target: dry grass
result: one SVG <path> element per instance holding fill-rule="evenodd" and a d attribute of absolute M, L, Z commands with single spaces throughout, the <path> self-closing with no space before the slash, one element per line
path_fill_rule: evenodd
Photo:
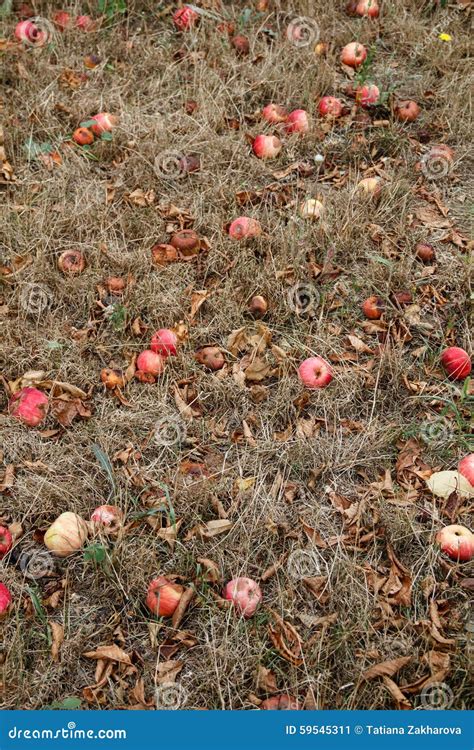
<path fill-rule="evenodd" d="M 1 111 L 7 154 L 18 180 L 0 188 L 0 264 L 9 266 L 24 255 L 33 260 L 0 290 L 1 361 L 4 378 L 13 380 L 32 368 L 92 392 L 93 416 L 49 439 L 6 416 L 7 394 L 0 395 L 3 464 L 16 464 L 15 486 L 1 495 L 0 517 L 22 523 L 25 533 L 0 570 L 15 599 L 13 614 L 2 623 L 4 708 L 39 708 L 77 695 L 94 682 L 95 664 L 81 654 L 115 640 L 140 656 L 136 663 L 148 697 L 153 694 L 157 655 L 143 601 L 148 581 L 158 573 L 177 573 L 185 582 L 196 578 L 198 556 L 216 561 L 225 580 L 240 574 L 259 578 L 283 553 L 309 548 L 300 519 L 328 538 L 342 535 L 342 519 L 329 500 L 328 488 L 356 502 L 390 468 L 397 498 L 403 495 L 395 480 L 397 440 L 413 437 L 436 406 L 409 392 L 403 379 L 429 382 L 439 396 L 455 398 L 465 420 L 449 434 L 448 444 L 422 443 L 422 459 L 431 467 L 452 468 L 469 447 L 468 404 L 443 379 L 436 360 L 443 345 L 455 342 L 471 351 L 469 255 L 444 238 L 447 229 L 413 224 L 414 210 L 427 204 L 414 188 L 423 186 L 447 206 L 456 228 L 466 236 L 472 228 L 472 161 L 469 39 L 470 15 L 453 1 L 445 10 L 437 3 L 385 0 L 380 23 L 348 18 L 340 2 L 270 2 L 267 14 L 252 13 L 245 28 L 252 54 L 241 59 L 207 18 L 197 30 L 182 38 L 173 31 L 170 15 L 154 3 L 131 2 L 128 15 L 94 32 L 57 35 L 54 49 L 2 51 Z M 259 664 L 274 670 L 280 690 L 304 698 L 311 688 L 317 708 L 390 709 L 395 703 L 381 680 L 363 682 L 359 675 L 375 662 L 412 654 L 400 683 L 408 684 L 427 672 L 421 658 L 434 648 L 450 654 L 449 684 L 454 694 L 453 708 L 464 708 L 468 696 L 467 593 L 430 544 L 444 516 L 425 491 L 412 504 L 398 505 L 373 488 L 360 527 L 377 534 L 366 546 L 337 545 L 320 551 L 328 598 L 322 606 L 284 566 L 263 584 L 265 604 L 296 625 L 307 646 L 302 667 L 292 666 L 279 655 L 267 637 L 268 608 L 247 623 L 218 608 L 207 584 L 181 624 L 196 637 L 196 647 L 178 655 L 186 663 L 178 680 L 187 693 L 186 708 L 250 709 Z M 143 521 L 110 547 L 106 564 L 87 563 L 80 554 L 56 564 L 54 578 L 26 579 L 17 563 L 21 551 L 62 511 L 73 510 L 86 517 L 111 495 L 108 479 L 90 448 L 97 443 L 110 459 L 129 443 L 142 453 L 135 466 L 145 477 L 143 487 L 134 486 L 115 461 L 116 502 L 130 518 L 146 509 L 144 490 L 167 485 L 176 517 L 184 520 L 173 550 Z M 346 77 L 338 63 L 338 49 L 355 38 L 376 48 L 372 77 L 385 89 L 421 102 L 422 115 L 414 125 L 400 125 L 383 109 L 376 116 L 390 121 L 385 127 L 335 126 L 330 147 L 316 125 L 305 138 L 289 137 L 277 162 L 264 163 L 251 156 L 245 133 L 257 134 L 263 127 L 253 115 L 270 100 L 314 111 L 321 94 L 341 94 Z M 301 411 L 295 403 L 302 391 L 295 374 L 299 361 L 315 352 L 332 358 L 348 350 L 346 335 L 353 332 L 374 348 L 378 339 L 363 332 L 360 304 L 371 293 L 390 298 L 390 293 L 409 290 L 431 327 L 410 325 L 411 340 L 394 339 L 375 356 L 339 363 L 331 388 L 312 393 Z M 235 383 L 230 369 L 222 380 L 206 372 L 193 359 L 196 348 L 209 342 L 225 347 L 229 333 L 249 322 L 245 304 L 257 292 L 271 303 L 265 323 L 287 356 L 285 375 L 266 381 L 266 400 L 256 403 L 251 390 Z M 122 367 L 146 345 L 151 331 L 188 319 L 191 289 L 215 289 L 189 326 L 189 339 L 162 379 L 152 387 L 132 381 L 125 392 L 131 407 L 124 407 L 99 385 L 99 369 L 112 363 Z M 235 203 L 236 191 L 260 189 L 275 180 L 271 173 L 295 161 L 311 160 L 319 151 L 326 156 L 326 173 L 336 168 L 349 177 L 339 186 L 313 176 L 285 179 L 296 203 L 308 196 L 320 196 L 327 209 L 322 223 L 298 220 L 296 208 L 265 203 L 241 210 Z M 150 266 L 150 246 L 167 239 L 166 221 L 156 207 L 171 202 L 195 216 L 194 228 L 209 240 L 211 251 L 197 264 L 176 264 L 160 270 Z M 103 109 L 121 115 L 113 142 L 96 144 L 90 161 L 77 148 L 63 150 L 63 164 L 50 170 L 25 154 L 27 139 L 56 144 L 86 118 Z M 150 330 L 140 338 L 102 318 L 90 338 L 79 340 L 72 335 L 98 316 L 96 285 L 108 275 L 134 274 L 135 283 L 122 298 L 130 322 L 139 315 Z M 388 570 L 387 542 L 412 575 L 412 606 L 394 608 L 394 618 L 382 618 L 362 566 Z M 176 413 L 173 385 L 192 377 L 204 415 L 188 424 L 183 442 L 165 448 L 149 438 L 159 416 Z M 65 638 L 59 662 L 52 662 L 44 623 L 32 610 L 29 591 L 44 601 L 59 583 L 66 587 L 57 609 L 43 608 L 46 618 L 63 623 Z M 314 17 L 330 47 L 327 58 L 316 57 L 311 46 L 297 49 L 284 38 L 287 23 L 296 16 Z M 444 180 L 429 183 L 414 167 L 430 143 L 447 142 L 456 152 L 454 169 Z M 186 179 L 162 180 L 154 173 L 154 158 L 167 150 L 201 155 L 202 170 Z M 449 606 L 444 633 L 453 645 L 436 644 L 421 623 L 430 619 L 426 582 L 431 577 Z M 210 540 L 183 540 L 194 525 L 216 518 L 216 496 L 227 510 L 239 499 L 230 533 Z M 221 227 L 240 213 L 256 216 L 266 231 L 264 237 L 248 245 L 232 244 Z M 288 304 L 288 285 L 280 273 L 292 266 L 291 283 L 309 284 L 319 300 L 313 316 L 297 316 Z M 376 163 L 384 168 L 387 184 L 377 205 L 356 198 L 356 182 Z M 77 280 L 65 279 L 56 268 L 56 258 L 67 248 L 80 248 L 87 256 L 88 268 Z M 20 295 L 28 282 L 48 286 L 51 305 L 39 316 L 25 314 Z M 313 436 L 276 441 L 273 433 L 311 416 L 325 420 Z M 103 689 L 104 701 L 90 706 L 113 709 L 133 703 L 127 686 L 111 680 Z M 94 51 L 103 62 L 75 89 L 60 81 L 64 68 L 84 73 L 83 57 Z M 183 458 L 206 463 L 215 476 L 187 487 L 179 470 Z M 421 238 L 436 245 L 437 264 L 426 279 L 412 249 Z M 312 279 L 308 264 L 327 260 L 343 270 L 337 279 Z M 155 191 L 155 203 L 143 208 L 124 199 L 133 190 Z M 338 614 L 327 628 L 306 627 L 298 617 Z M 248 3 L 225 4 L 225 16 L 235 21 Z M 396 328 L 404 312 L 389 302 L 386 317 Z M 238 496 L 235 480 L 254 476 L 254 486 Z M 447 300 L 442 308 L 422 290 L 429 284 Z M 254 442 L 234 438 L 244 421 L 250 426 Z M 287 481 L 300 487 L 292 503 L 283 494 Z M 361 432 L 347 432 L 343 419 L 364 423 Z M 50 3 L 33 3 L 36 15 L 49 16 Z M 14 15 L 3 19 L 4 37 L 13 33 Z M 180 61 L 175 54 L 181 44 L 195 55 Z M 388 241 L 376 244 L 373 225 L 379 225 Z M 199 105 L 191 116 L 182 105 L 190 98 Z M 442 44 L 438 32 L 449 31 L 453 42 Z M 169 623 L 158 632 L 158 644 L 170 633 Z M 240 130 L 229 129 L 226 118 L 239 120 Z M 116 192 L 107 202 L 107 186 Z"/>

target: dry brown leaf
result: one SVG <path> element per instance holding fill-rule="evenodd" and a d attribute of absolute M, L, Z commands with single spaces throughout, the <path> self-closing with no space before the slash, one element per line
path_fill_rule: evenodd
<path fill-rule="evenodd" d="M 191 303 L 190 318 L 192 321 L 200 308 L 212 293 L 212 291 L 204 290 L 197 290 L 191 293 Z"/>
<path fill-rule="evenodd" d="M 385 676 L 393 676 L 403 667 L 413 660 L 413 656 L 406 656 L 384 661 L 366 670 L 361 676 L 363 680 L 370 680 L 376 677 Z"/>
<path fill-rule="evenodd" d="M 128 665 L 132 665 L 130 656 L 122 649 L 115 644 L 109 645 L 99 646 L 96 650 L 83 653 L 83 656 L 87 658 L 100 660 L 111 661 Z"/>
<path fill-rule="evenodd" d="M 272 617 L 272 621 L 268 626 L 269 637 L 277 650 L 283 658 L 296 666 L 300 666 L 303 662 L 301 655 L 302 649 L 302 640 L 294 626 L 284 620 L 274 611 L 270 610 Z"/>
<path fill-rule="evenodd" d="M 257 690 L 263 693 L 272 695 L 278 692 L 278 689 L 275 674 L 269 669 L 259 664 L 257 674 Z"/>
<path fill-rule="evenodd" d="M 53 661 L 59 661 L 59 652 L 62 644 L 64 640 L 64 629 L 62 625 L 56 622 L 52 621 L 49 624 L 51 630 L 52 640 L 51 650 L 51 654 Z"/>
<path fill-rule="evenodd" d="M 208 582 L 215 583 L 219 582 L 222 578 L 220 570 L 217 564 L 213 561 L 207 558 L 198 557 L 197 562 L 203 567 L 202 578 Z"/>
<path fill-rule="evenodd" d="M 172 624 L 173 628 L 178 629 L 187 609 L 191 602 L 196 592 L 194 586 L 190 586 L 185 589 L 180 599 L 177 607 L 172 617 Z"/>
<path fill-rule="evenodd" d="M 0 492 L 4 492 L 6 490 L 14 486 L 15 472 L 15 466 L 12 464 L 8 464 L 5 469 L 2 479 L 0 481 Z"/>
<path fill-rule="evenodd" d="M 162 685 L 168 683 L 175 683 L 177 675 L 178 675 L 184 666 L 184 662 L 171 660 L 158 663 L 156 670 L 156 685 Z"/>
<path fill-rule="evenodd" d="M 410 710 L 412 707 L 410 702 L 403 693 L 395 682 L 388 677 L 383 675 L 383 681 L 385 685 L 394 699 L 398 710 Z"/>
<path fill-rule="evenodd" d="M 356 352 L 361 353 L 374 354 L 373 350 L 363 342 L 360 338 L 353 334 L 349 334 L 347 337 L 351 345 Z"/>

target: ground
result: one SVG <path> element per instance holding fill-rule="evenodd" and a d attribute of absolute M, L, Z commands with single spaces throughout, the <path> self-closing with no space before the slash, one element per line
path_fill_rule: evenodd
<path fill-rule="evenodd" d="M 15 42 L 14 27 L 29 10 L 4 2 L 0 30 L 2 72 L 0 157 L 1 255 L 0 523 L 11 527 L 15 545 L 0 563 L 0 579 L 13 594 L 10 610 L 1 622 L 2 707 L 253 709 L 272 695 L 290 694 L 304 708 L 376 709 L 437 706 L 462 709 L 467 703 L 473 625 L 468 606 L 473 579 L 471 565 L 448 560 L 433 542 L 438 529 L 450 523 L 470 526 L 472 506 L 466 497 L 434 497 L 425 482 L 435 470 L 451 470 L 471 448 L 471 381 L 449 381 L 440 364 L 440 352 L 452 344 L 472 352 L 469 312 L 472 215 L 471 62 L 469 51 L 471 1 L 382 0 L 378 20 L 348 16 L 344 1 L 199 3 L 199 23 L 189 31 L 177 32 L 169 3 L 110 2 L 65 5 L 72 18 L 88 12 L 96 23 L 88 30 L 58 28 L 52 3 L 32 2 L 32 13 L 44 20 L 46 45 Z M 106 502 L 121 507 L 125 523 L 115 537 L 91 529 L 85 551 L 61 558 L 49 555 L 43 533 L 60 513 L 71 510 L 88 521 L 94 508 Z M 181 343 L 155 384 L 134 378 L 135 356 L 148 347 L 154 330 L 177 326 Z M 144 604 L 149 581 L 162 574 L 191 590 L 180 621 L 153 617 Z M 37 385 L 50 399 L 47 420 L 28 428 L 8 413 L 8 398 L 23 385 Z M 258 581 L 264 598 L 254 617 L 242 619 L 220 598 L 225 582 L 243 575 Z M 150 249 L 182 228 L 193 228 L 203 240 L 196 258 L 154 266 Z M 271 102 L 310 113 L 310 132 L 290 135 L 261 119 L 261 109 Z M 120 118 L 112 132 L 85 148 L 70 141 L 74 129 L 102 110 Z M 309 390 L 297 378 L 300 362 L 317 354 L 330 362 L 334 378 L 325 389 Z M 232 241 L 224 227 L 241 214 L 259 219 L 263 234 L 252 240 Z M 278 157 L 264 162 L 252 154 L 251 141 L 258 133 L 280 134 L 284 145 Z M 338 61 L 342 47 L 355 39 L 369 49 L 368 62 L 358 75 Z M 367 110 L 357 107 L 349 89 L 363 80 L 379 85 L 380 104 Z M 195 359 L 196 350 L 208 344 L 222 348 L 227 364 L 212 372 Z M 87 266 L 77 277 L 60 272 L 57 259 L 66 250 L 81 250 Z M 337 95 L 346 107 L 340 120 L 325 120 L 317 114 L 320 97 Z M 394 113 L 400 99 L 414 99 L 422 110 L 415 122 L 399 122 Z M 125 371 L 127 383 L 117 391 L 105 388 L 100 376 L 103 367 Z M 367 320 L 360 306 L 372 294 L 382 298 L 382 319 Z M 324 209 L 318 221 L 301 218 L 300 207 L 308 197 L 320 200 Z M 381 177 L 379 195 L 365 197 L 356 186 L 365 177 Z M 264 295 L 269 311 L 256 321 L 247 309 L 253 295 Z M 414 251 L 418 241 L 432 243 L 436 258 L 423 264 Z M 122 277 L 126 286 L 118 296 L 107 287 L 110 277 Z M 248 38 L 249 52 L 239 52 L 231 41 L 237 33 Z M 187 173 L 181 160 L 194 153 L 201 169 Z"/>

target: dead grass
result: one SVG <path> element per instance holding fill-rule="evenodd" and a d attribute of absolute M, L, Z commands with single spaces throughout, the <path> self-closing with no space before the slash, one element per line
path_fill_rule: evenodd
<path fill-rule="evenodd" d="M 286 553 L 312 549 L 301 521 L 339 543 L 319 551 L 327 596 L 322 604 L 283 566 L 263 584 L 265 608 L 246 623 L 215 603 L 220 585 L 204 584 L 181 626 L 195 638 L 195 647 L 177 653 L 185 665 L 178 679 L 186 695 L 185 708 L 248 709 L 265 696 L 256 683 L 259 664 L 275 672 L 278 688 L 320 708 L 381 709 L 397 706 L 382 680 L 363 681 L 360 674 L 374 663 L 409 655 L 414 659 L 395 679 L 403 687 L 430 673 L 423 658 L 436 651 L 450 660 L 444 680 L 453 691 L 453 709 L 466 706 L 468 674 L 468 592 L 460 583 L 470 572 L 442 562 L 432 545 L 433 533 L 447 517 L 414 477 L 412 502 L 402 502 L 407 490 L 395 468 L 404 440 L 417 437 L 428 416 L 439 413 L 439 403 L 420 399 L 422 381 L 431 395 L 454 399 L 463 417 L 444 442 L 420 442 L 420 455 L 429 467 L 453 468 L 469 447 L 469 401 L 444 380 L 437 363 L 442 346 L 453 342 L 471 351 L 469 251 L 446 239 L 449 228 L 413 221 L 417 208 L 435 208 L 431 196 L 447 207 L 456 231 L 467 238 L 472 227 L 472 157 L 468 11 L 454 1 L 444 10 L 434 3 L 385 0 L 379 24 L 349 18 L 336 2 L 269 2 L 268 13 L 252 14 L 245 28 L 252 54 L 240 59 L 211 20 L 182 38 L 173 31 L 170 16 L 154 3 L 131 2 L 128 15 L 92 33 L 56 35 L 53 50 L 1 50 L 3 89 L 0 105 L 7 154 L 17 181 L 0 189 L 0 266 L 30 260 L 0 291 L 1 361 L 4 378 L 13 381 L 29 370 L 45 370 L 49 377 L 92 391 L 93 416 L 48 439 L 7 417 L 7 393 L 0 393 L 3 468 L 15 463 L 15 484 L 1 496 L 0 517 L 22 525 L 25 533 L 1 566 L 1 579 L 14 592 L 13 614 L 1 624 L 4 708 L 40 708 L 76 695 L 93 708 L 119 708 L 137 703 L 129 690 L 143 677 L 146 697 L 154 696 L 159 644 L 173 633 L 169 623 L 154 625 L 143 605 L 147 582 L 158 573 L 177 574 L 184 582 L 196 580 L 199 556 L 216 561 L 224 581 L 241 574 L 257 578 Z M 41 549 L 32 536 L 65 509 L 89 518 L 94 507 L 112 498 L 131 520 L 147 510 L 147 492 L 155 496 L 163 484 L 168 488 L 174 513 L 183 522 L 173 549 L 143 520 L 107 548 L 107 561 L 97 565 L 78 555 L 56 563 L 52 577 L 28 581 L 17 564 L 23 549 Z M 338 50 L 354 38 L 377 49 L 372 74 L 385 92 L 416 99 L 424 110 L 416 124 L 400 125 L 382 108 L 374 119 L 388 119 L 386 126 L 356 127 L 350 118 L 335 127 L 328 147 L 315 116 L 315 103 L 322 94 L 342 95 L 347 78 L 338 65 Z M 271 304 L 265 322 L 286 357 L 282 375 L 265 381 L 265 400 L 232 378 L 233 354 L 225 378 L 210 375 L 194 361 L 194 350 L 208 342 L 226 348 L 229 333 L 247 324 L 246 302 L 258 292 Z M 162 379 L 152 387 L 132 381 L 127 388 L 128 409 L 101 389 L 98 372 L 107 365 L 123 366 L 148 343 L 150 331 L 187 320 L 189 339 Z M 251 156 L 245 136 L 263 130 L 256 114 L 270 100 L 311 111 L 314 125 L 307 137 L 289 137 L 277 162 L 264 163 Z M 166 220 L 157 208 L 171 202 L 195 216 L 194 227 L 212 248 L 197 264 L 179 263 L 160 270 L 150 266 L 150 247 L 167 239 Z M 82 120 L 103 109 L 121 115 L 113 142 L 95 144 L 91 161 L 78 148 L 62 149 L 62 164 L 51 169 L 26 155 L 26 142 L 60 144 Z M 260 189 L 276 180 L 272 173 L 296 161 L 312 161 L 316 152 L 325 154 L 325 174 L 337 168 L 340 181 L 290 175 L 284 179 L 294 203 L 276 206 L 271 200 L 240 209 L 235 192 Z M 149 437 L 162 414 L 177 415 L 173 386 L 183 378 L 192 378 L 203 416 L 187 423 L 182 442 L 164 448 Z M 150 330 L 140 337 L 99 317 L 97 285 L 108 275 L 129 274 L 136 280 L 121 299 L 129 323 L 139 316 Z M 134 655 L 137 672 L 122 681 L 112 679 L 86 699 L 83 688 L 94 684 L 95 663 L 81 654 L 113 641 Z M 368 581 L 367 566 L 382 576 L 390 571 L 387 544 L 411 574 L 412 604 L 380 610 L 380 598 Z M 295 370 L 302 359 L 314 353 L 339 359 L 332 385 L 303 402 Z M 295 625 L 305 644 L 301 667 L 284 660 L 268 638 L 269 609 Z M 201 155 L 202 170 L 186 179 L 163 180 L 154 172 L 154 159 L 166 150 Z M 329 55 L 319 59 L 310 47 L 297 49 L 284 38 L 288 22 L 296 16 L 316 18 Z M 430 143 L 445 142 L 455 150 L 455 167 L 443 181 L 426 181 L 416 167 Z M 386 299 L 391 345 L 378 349 L 378 338 L 364 329 L 359 304 L 372 293 Z M 375 532 L 367 543 L 343 543 L 343 518 L 331 502 L 330 491 L 363 504 L 358 535 Z M 232 244 L 221 227 L 240 213 L 258 218 L 266 233 L 251 245 Z M 216 497 L 233 522 L 229 533 L 206 541 L 185 536 L 195 525 L 217 518 Z M 131 443 L 140 454 L 124 467 L 114 461 L 115 495 L 91 448 L 94 443 L 110 458 Z M 83 250 L 89 265 L 79 279 L 65 279 L 57 269 L 56 258 L 67 247 Z M 378 204 L 356 197 L 355 184 L 376 165 L 387 181 Z M 39 315 L 25 314 L 20 295 L 27 284 L 45 284 L 51 305 Z M 296 315 L 288 303 L 288 290 L 297 283 L 309 285 L 318 301 L 311 315 Z M 298 219 L 298 202 L 319 195 L 327 211 L 316 225 Z M 60 79 L 65 68 L 83 75 L 85 54 L 98 54 L 103 62 L 73 89 Z M 414 257 L 413 246 L 422 238 L 436 245 L 437 263 L 429 274 Z M 408 322 L 391 294 L 407 290 L 421 310 L 421 323 Z M 58 663 L 53 661 L 44 618 L 62 623 L 65 637 Z M 207 465 L 213 478 L 190 483 L 179 469 L 184 459 Z M 446 645 L 430 635 L 430 600 L 439 602 Z M 359 336 L 375 353 L 348 360 L 348 333 Z M 193 321 L 189 320 L 191 290 L 214 290 Z M 235 21 L 248 3 L 224 4 L 201 3 Z M 150 206 L 136 206 L 126 196 L 137 189 L 156 194 Z M 338 278 L 315 274 L 314 264 L 341 268 Z M 390 470 L 394 492 L 373 487 Z M 12 35 L 16 17 L 3 19 L 3 38 Z M 332 625 L 304 624 L 329 614 L 337 615 Z M 46 599 L 60 587 L 65 590 L 54 609 Z M 50 3 L 33 3 L 35 14 L 48 16 Z M 77 338 L 91 320 L 99 321 L 90 337 Z M 254 484 L 240 492 L 235 481 L 251 477 Z M 274 437 L 291 424 L 294 430 L 284 442 Z M 190 116 L 182 106 L 190 98 L 199 106 Z M 459 507 L 459 522 L 469 525 L 468 509 Z M 454 41 L 442 44 L 437 35 L 448 30 Z M 44 606 L 34 613 L 30 591 Z M 230 129 L 225 118 L 238 120 L 240 129 Z M 243 422 L 249 426 L 253 439 L 243 437 Z M 180 45 L 191 54 L 177 60 Z M 291 503 L 284 493 L 296 484 Z M 417 691 L 408 696 L 419 707 Z"/>

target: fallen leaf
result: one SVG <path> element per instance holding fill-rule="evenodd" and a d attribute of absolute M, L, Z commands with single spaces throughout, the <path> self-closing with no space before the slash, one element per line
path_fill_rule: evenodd
<path fill-rule="evenodd" d="M 62 644 L 64 640 L 64 629 L 62 625 L 56 622 L 50 622 L 49 624 L 51 631 L 52 637 L 51 654 L 53 661 L 59 661 L 59 652 Z"/>
<path fill-rule="evenodd" d="M 403 667 L 413 660 L 413 656 L 405 656 L 394 659 L 387 660 L 373 666 L 362 673 L 361 677 L 365 680 L 370 680 L 376 677 L 385 676 L 393 676 Z"/>

